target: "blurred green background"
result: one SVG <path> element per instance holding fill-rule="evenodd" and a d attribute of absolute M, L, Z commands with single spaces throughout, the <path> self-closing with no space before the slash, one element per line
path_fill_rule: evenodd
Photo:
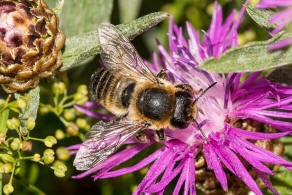
<path fill-rule="evenodd" d="M 114 24 L 124 23 L 132 20 L 138 17 L 157 11 L 164 11 L 174 16 L 174 20 L 176 24 L 184 26 L 185 21 L 189 21 L 197 29 L 207 30 L 212 17 L 213 0 L 113 0 L 101 0 L 91 1 L 92 5 L 86 0 L 65 0 L 64 8 L 61 17 L 61 25 L 67 36 L 77 35 L 80 33 L 92 30 L 102 21 L 109 21 Z M 106 179 L 95 181 L 90 177 L 78 180 L 71 179 L 71 176 L 77 174 L 72 165 L 73 158 L 66 162 L 68 169 L 65 178 L 57 178 L 50 169 L 44 166 L 40 166 L 31 162 L 25 161 L 22 169 L 20 175 L 16 177 L 14 184 L 15 188 L 14 194 L 21 195 L 29 194 L 68 195 L 82 194 L 83 195 L 100 194 L 104 195 L 119 194 L 131 194 L 142 179 L 147 170 L 146 168 L 138 172 L 111 179 Z M 89 59 L 86 65 L 69 70 L 67 73 L 59 74 L 53 78 L 42 80 L 41 85 L 41 103 L 50 103 L 52 95 L 49 89 L 52 83 L 56 81 L 64 81 L 67 85 L 69 93 L 76 91 L 76 87 L 81 84 L 89 84 L 90 75 L 97 69 L 99 57 L 98 56 L 93 59 Z M 166 48 L 167 46 L 167 40 L 168 20 L 165 21 L 142 35 L 137 37 L 133 42 L 142 57 L 151 61 L 151 55 L 152 51 L 157 49 L 155 43 L 155 38 L 159 39 Z M 243 44 L 249 41 L 256 40 L 263 40 L 268 37 L 267 33 L 258 26 L 245 14 L 239 29 L 239 43 Z M 32 136 L 40 137 L 44 137 L 48 135 L 53 135 L 58 128 L 64 129 L 64 126 L 54 114 L 38 115 L 36 129 L 32 132 Z M 218 0 L 223 7 L 224 18 L 234 9 L 240 10 L 244 2 L 241 0 Z M 58 142 L 54 148 L 61 146 L 68 146 L 81 142 L 78 137 L 70 137 Z M 45 149 L 43 145 L 33 142 L 33 153 L 37 152 L 41 153 Z M 144 153 L 132 160 L 132 163 L 136 162 L 153 149 L 151 148 Z M 171 194 L 173 188 L 176 180 L 167 188 L 165 194 Z M 55 7 L 56 1 L 50 0 L 48 2 L 51 8 Z M 91 25 L 83 25 L 85 21 Z M 92 124 L 97 120 L 91 119 Z M 257 1 L 251 1 L 252 5 Z"/>

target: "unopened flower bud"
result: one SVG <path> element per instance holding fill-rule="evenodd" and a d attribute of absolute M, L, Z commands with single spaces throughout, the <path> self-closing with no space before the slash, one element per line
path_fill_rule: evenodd
<path fill-rule="evenodd" d="M 79 129 L 76 124 L 72 123 L 69 123 L 66 129 L 67 133 L 72 136 L 76 136 L 78 134 L 79 130 Z"/>
<path fill-rule="evenodd" d="M 64 110 L 64 118 L 69 121 L 72 121 L 75 117 L 75 109 L 71 108 L 73 109 L 68 109 Z"/>
<path fill-rule="evenodd" d="M 6 163 L 0 166 L 0 173 L 8 173 L 12 171 L 13 167 L 11 163 Z"/>
<path fill-rule="evenodd" d="M 56 129 L 55 136 L 58 140 L 60 140 L 64 139 L 65 135 L 65 134 L 62 130 L 58 129 L 57 131 Z"/>
<path fill-rule="evenodd" d="M 6 133 L 0 133 L 0 144 L 4 143 L 6 138 Z"/>
<path fill-rule="evenodd" d="M 66 87 L 65 83 L 61 82 L 56 82 L 58 83 L 54 83 L 52 86 L 52 92 L 55 94 L 63 94 L 65 92 L 66 88 Z"/>
<path fill-rule="evenodd" d="M 63 147 L 59 147 L 56 151 L 57 156 L 59 160 L 63 160 L 64 161 L 68 160 L 70 156 L 69 157 L 70 152 L 71 151 L 67 150 Z"/>
<path fill-rule="evenodd" d="M 7 122 L 7 127 L 12 130 L 16 129 L 20 126 L 20 122 L 19 119 L 18 119 L 14 117 L 12 119 L 8 119 Z"/>
<path fill-rule="evenodd" d="M 51 147 L 57 143 L 57 141 L 55 137 L 51 136 L 48 136 L 44 139 L 44 143 L 47 147 Z"/>
<path fill-rule="evenodd" d="M 85 85 L 79 85 L 77 89 L 77 93 L 82 93 L 80 94 L 87 95 L 88 93 L 87 86 Z"/>
<path fill-rule="evenodd" d="M 27 129 L 30 130 L 34 129 L 35 125 L 35 119 L 33 117 L 29 117 L 27 121 Z"/>
<path fill-rule="evenodd" d="M 11 149 L 14 150 L 18 150 L 20 147 L 21 142 L 19 138 L 14 138 L 10 145 Z"/>
<path fill-rule="evenodd" d="M 30 141 L 23 141 L 22 144 L 22 151 L 31 151 L 32 149 L 32 142 Z"/>
<path fill-rule="evenodd" d="M 67 168 L 66 166 L 63 162 L 59 161 L 57 161 L 53 164 L 54 174 L 58 177 L 64 177 L 65 175 L 66 170 L 67 172 Z"/>
<path fill-rule="evenodd" d="M 23 99 L 19 99 L 15 102 L 17 102 L 17 106 L 22 109 L 24 109 L 26 107 L 26 103 Z"/>
<path fill-rule="evenodd" d="M 41 106 L 39 110 L 41 115 L 44 115 L 48 113 L 49 112 L 49 108 L 48 110 L 47 106 Z"/>
<path fill-rule="evenodd" d="M 78 93 L 74 94 L 74 100 L 76 104 L 81 105 L 82 105 L 88 101 L 88 97 L 85 95 L 81 93 Z"/>
<path fill-rule="evenodd" d="M 76 123 L 77 126 L 82 129 L 85 129 L 87 125 L 87 121 L 85 119 L 81 118 L 77 118 Z"/>
<path fill-rule="evenodd" d="M 43 153 L 43 161 L 47 164 L 48 164 L 52 163 L 55 159 L 54 154 L 55 154 L 53 150 L 51 149 L 46 149 Z"/>
<path fill-rule="evenodd" d="M 35 153 L 33 157 L 33 161 L 37 161 L 36 162 L 40 161 L 41 157 L 40 154 L 36 153 Z"/>
<path fill-rule="evenodd" d="M 14 189 L 14 188 L 11 184 L 7 183 L 9 184 L 4 185 L 3 190 L 4 194 L 7 195 L 13 193 Z"/>
<path fill-rule="evenodd" d="M 13 156 L 11 155 L 13 154 L 8 152 L 4 154 L 0 154 L 0 159 L 4 162 L 11 162 L 11 163 L 15 162 L 15 160 Z"/>

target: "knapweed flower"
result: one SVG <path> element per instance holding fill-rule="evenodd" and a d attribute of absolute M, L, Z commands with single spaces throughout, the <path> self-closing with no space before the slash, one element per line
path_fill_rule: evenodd
<path fill-rule="evenodd" d="M 49 8 L 44 0 L 28 0 L 24 1 L 10 0 L 0 1 L 0 74 L 0 83 L 6 92 L 11 93 L 19 90 L 24 91 L 31 87 L 35 87 L 39 82 L 39 79 L 50 76 L 62 63 L 62 57 L 61 50 L 65 42 L 65 37 L 63 32 L 59 28 L 59 17 Z"/>
<path fill-rule="evenodd" d="M 259 8 L 265 8 L 278 7 L 282 7 L 287 8 L 282 11 L 281 11 L 270 18 L 269 22 L 273 24 L 277 24 L 277 26 L 272 32 L 272 34 L 275 34 L 279 32 L 292 21 L 292 0 L 263 0 L 256 6 Z M 292 37 L 287 39 L 286 39 L 279 42 L 271 46 L 272 49 L 276 49 L 284 47 L 288 45 L 292 44 Z"/>
<path fill-rule="evenodd" d="M 149 166 L 147 173 L 133 194 L 149 194 L 153 193 L 162 194 L 167 186 L 173 179 L 178 178 L 173 194 L 178 194 L 184 184 L 183 194 L 196 194 L 196 171 L 195 158 L 202 154 L 206 161 L 208 169 L 212 171 L 224 191 L 228 191 L 228 174 L 230 173 L 236 176 L 241 180 L 256 194 L 263 194 L 247 168 L 254 170 L 258 176 L 271 191 L 277 193 L 267 176 L 276 174 L 266 165 L 281 165 L 292 170 L 292 163 L 286 161 L 272 152 L 256 145 L 253 141 L 279 138 L 288 134 L 292 131 L 292 124 L 278 118 L 292 118 L 291 108 L 292 96 L 292 88 L 279 85 L 269 81 L 258 72 L 250 74 L 246 73 L 231 73 L 226 76 L 214 73 L 209 73 L 198 68 L 203 61 L 211 57 L 216 57 L 222 54 L 229 48 L 237 46 L 237 29 L 244 11 L 243 7 L 235 21 L 234 18 L 236 14 L 235 10 L 229 15 L 223 24 L 222 7 L 215 2 L 213 17 L 210 27 L 205 33 L 201 43 L 199 33 L 187 21 L 186 25 L 188 40 L 183 35 L 183 28 L 173 24 L 173 18 L 170 19 L 169 32 L 169 51 L 168 53 L 158 41 L 159 55 L 153 54 L 153 64 L 145 61 L 154 71 L 158 71 L 159 63 L 167 73 L 170 81 L 174 83 L 188 83 L 198 92 L 216 82 L 218 83 L 208 91 L 197 101 L 198 111 L 197 120 L 207 139 L 203 137 L 196 124 L 190 124 L 186 129 L 166 130 L 166 140 L 161 147 L 132 166 L 118 169 L 114 168 L 130 159 L 151 145 L 155 144 L 151 131 L 146 131 L 151 141 L 147 144 L 137 143 L 133 137 L 125 143 L 129 146 L 113 155 L 95 167 L 73 177 L 80 178 L 93 174 L 94 179 L 115 177 L 133 172 L 145 167 Z M 280 133 L 267 133 L 247 131 L 233 124 L 244 119 L 254 120 L 271 126 L 281 131 Z M 95 116 L 105 120 L 111 119 L 112 115 L 106 115 L 89 110 L 87 108 L 101 108 L 97 103 L 89 102 L 82 106 L 76 106 L 77 109 L 91 116 Z M 77 152 L 81 144 L 69 147 L 73 155 Z M 243 77 L 248 75 L 247 79 L 243 81 Z"/>

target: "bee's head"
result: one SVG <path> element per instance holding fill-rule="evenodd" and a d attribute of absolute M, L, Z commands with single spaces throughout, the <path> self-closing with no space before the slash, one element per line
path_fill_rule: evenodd
<path fill-rule="evenodd" d="M 197 106 L 196 104 L 199 99 L 200 98 L 211 88 L 217 83 L 215 82 L 207 88 L 195 99 L 193 97 L 194 91 L 192 87 L 190 85 L 186 84 L 181 84 L 174 86 L 177 90 L 175 93 L 175 97 L 176 101 L 175 110 L 173 116 L 171 120 L 171 125 L 175 127 L 176 128 L 187 128 L 190 123 L 195 121 L 196 123 L 197 113 Z"/>
<path fill-rule="evenodd" d="M 187 128 L 189 124 L 189 123 L 193 121 L 193 118 L 195 118 L 197 114 L 197 108 L 195 104 L 192 103 L 194 102 L 193 95 L 194 91 L 192 87 L 190 85 L 186 84 L 179 84 L 175 86 L 176 90 L 175 95 L 175 108 L 173 116 L 170 122 L 173 127 L 178 128 Z"/>

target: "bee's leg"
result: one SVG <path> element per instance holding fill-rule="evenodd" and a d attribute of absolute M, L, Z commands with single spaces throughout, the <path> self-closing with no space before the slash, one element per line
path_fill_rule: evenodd
<path fill-rule="evenodd" d="M 137 133 L 136 136 L 136 140 L 140 143 L 144 143 L 145 144 L 150 142 L 150 140 L 146 133 L 142 131 L 141 131 Z"/>
<path fill-rule="evenodd" d="M 165 134 L 164 129 L 159 129 L 161 130 L 155 131 L 154 136 L 155 141 L 160 143 L 164 142 L 165 138 Z"/>
<path fill-rule="evenodd" d="M 165 80 L 169 80 L 168 79 L 167 73 L 163 70 L 161 70 L 157 75 L 157 77 Z"/>

